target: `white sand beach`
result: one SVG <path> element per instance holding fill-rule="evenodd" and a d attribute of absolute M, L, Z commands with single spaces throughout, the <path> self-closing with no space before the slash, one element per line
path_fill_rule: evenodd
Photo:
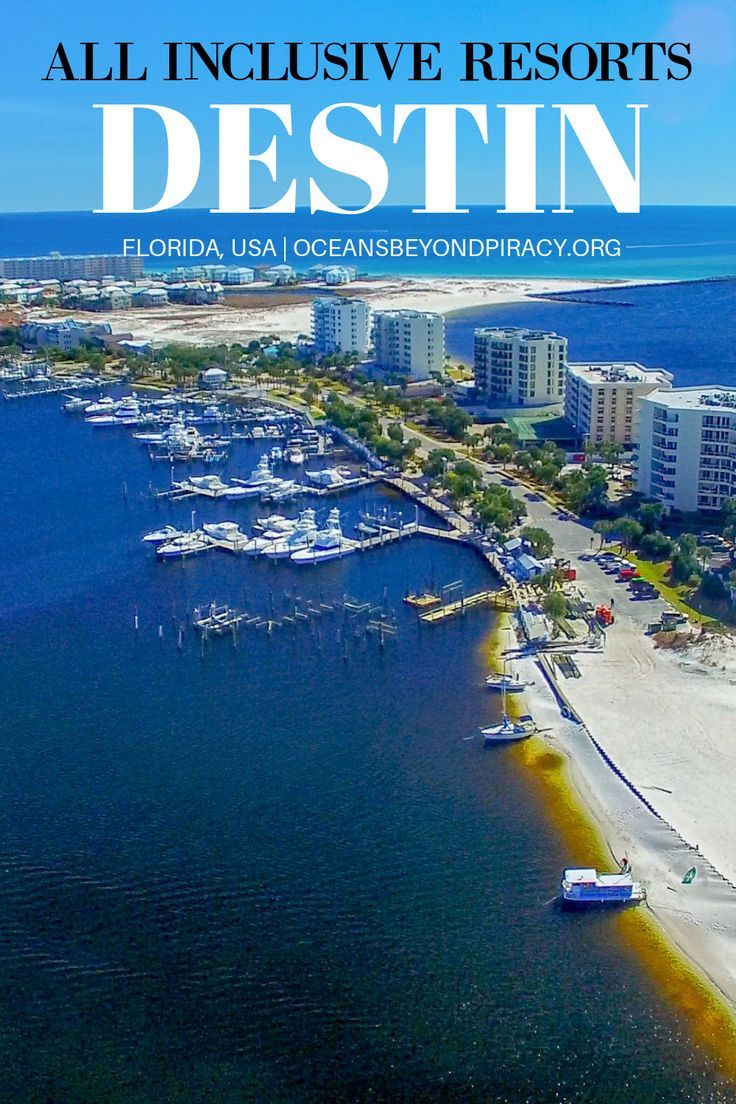
<path fill-rule="evenodd" d="M 310 332 L 310 304 L 312 299 L 326 292 L 324 285 L 300 285 L 295 291 L 294 302 L 284 301 L 289 293 L 273 293 L 273 305 L 263 301 L 272 293 L 266 285 L 251 285 L 251 290 L 238 297 L 238 306 L 222 305 L 197 307 L 181 305 L 109 312 L 103 317 L 112 324 L 114 332 L 131 333 L 136 340 L 149 340 L 159 345 L 171 342 L 182 342 L 198 345 L 245 342 L 273 333 L 288 341 Z M 446 314 L 471 308 L 521 302 L 531 296 L 553 292 L 573 291 L 612 285 L 613 281 L 551 280 L 532 279 L 521 280 L 478 278 L 395 278 L 355 281 L 341 292 L 367 300 L 375 310 L 400 309 L 431 310 Z M 255 305 L 247 306 L 247 295 L 253 295 Z"/>
<path fill-rule="evenodd" d="M 584 723 L 584 728 L 562 719 L 554 696 L 533 661 L 526 658 L 517 666 L 536 683 L 525 695 L 527 706 L 547 733 L 543 738 L 567 756 L 577 787 L 604 832 L 613 856 L 627 855 L 648 892 L 648 904 L 676 944 L 705 972 L 732 1004 L 736 1005 L 736 816 L 734 812 L 734 780 L 736 776 L 736 637 L 692 630 L 691 643 L 677 651 L 661 647 L 644 632 L 664 603 L 636 602 L 589 558 L 590 531 L 577 523 L 556 521 L 545 504 L 533 505 L 537 520 L 551 531 L 578 571 L 577 589 L 594 604 L 614 602 L 615 623 L 607 631 L 603 651 L 578 651 L 574 656 L 581 678 L 558 678 L 558 686 Z M 594 739 L 652 808 L 653 812 L 616 775 L 595 746 Z M 699 873 L 691 885 L 681 883 L 685 872 L 694 865 Z M 585 865 L 586 855 L 574 855 L 570 862 Z"/>

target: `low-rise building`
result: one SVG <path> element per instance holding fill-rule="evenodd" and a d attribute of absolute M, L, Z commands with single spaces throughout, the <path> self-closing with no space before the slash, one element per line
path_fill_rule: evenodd
<path fill-rule="evenodd" d="M 477 391 L 492 406 L 541 406 L 561 403 L 564 397 L 567 350 L 567 339 L 554 332 L 538 331 L 513 327 L 498 328 L 479 328 L 474 331 L 474 374 Z"/>
<path fill-rule="evenodd" d="M 101 323 L 86 323 L 71 319 L 60 320 L 56 319 L 40 319 L 22 324 L 20 330 L 21 342 L 42 347 L 54 347 L 69 352 L 84 342 L 88 342 L 112 333 L 112 328 L 109 322 Z"/>
<path fill-rule="evenodd" d="M 719 511 L 725 500 L 736 495 L 736 392 L 717 386 L 655 390 L 639 400 L 639 436 L 636 461 L 636 489 L 642 494 L 662 501 L 667 507 L 685 512 Z"/>
<path fill-rule="evenodd" d="M 637 362 L 599 362 L 595 363 L 568 363 L 565 390 L 565 416 L 581 439 L 597 443 L 616 443 L 629 448 L 637 438 L 639 399 L 655 390 L 671 388 L 672 374 L 660 369 L 647 369 Z"/>
<path fill-rule="evenodd" d="M 403 374 L 414 380 L 428 379 L 433 373 L 441 373 L 444 365 L 445 341 L 444 317 L 432 312 L 405 309 L 375 312 L 373 322 L 374 361 L 379 368 Z"/>

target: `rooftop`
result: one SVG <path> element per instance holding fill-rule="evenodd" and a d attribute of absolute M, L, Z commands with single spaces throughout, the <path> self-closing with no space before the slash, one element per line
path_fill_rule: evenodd
<path fill-rule="evenodd" d="M 642 398 L 641 402 L 654 403 L 676 410 L 698 410 L 711 413 L 720 409 L 729 412 L 736 412 L 736 390 L 732 390 L 719 386 L 698 386 L 686 388 L 678 388 L 654 392 Z"/>
<path fill-rule="evenodd" d="M 533 330 L 521 327 L 483 327 L 474 329 L 474 336 L 488 337 L 500 340 L 510 340 L 531 341 L 546 340 L 567 341 L 567 339 L 553 331 Z"/>
<path fill-rule="evenodd" d="M 568 363 L 568 371 L 572 374 L 594 384 L 603 384 L 652 382 L 668 388 L 673 378 L 672 374 L 662 369 L 644 367 L 641 363 L 630 361 L 614 361 L 612 362 L 584 362 Z"/>

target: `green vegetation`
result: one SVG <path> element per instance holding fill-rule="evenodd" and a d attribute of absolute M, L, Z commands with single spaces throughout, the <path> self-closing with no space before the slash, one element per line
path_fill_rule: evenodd
<path fill-rule="evenodd" d="M 534 556 L 539 559 L 545 559 L 551 556 L 554 548 L 554 542 L 551 534 L 542 528 L 536 527 L 525 527 L 520 532 L 520 537 L 524 540 L 529 543 Z"/>

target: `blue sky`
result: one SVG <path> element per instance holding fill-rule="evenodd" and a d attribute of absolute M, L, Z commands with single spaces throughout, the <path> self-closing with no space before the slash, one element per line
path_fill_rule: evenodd
<path fill-rule="evenodd" d="M 295 137 L 279 136 L 279 186 L 269 188 L 264 175 L 253 184 L 259 203 L 274 201 L 294 174 L 305 182 L 311 170 L 336 202 L 363 203 L 366 197 L 358 184 L 314 166 L 306 137 L 312 117 L 322 107 L 345 99 L 383 105 L 385 134 L 390 132 L 395 102 L 472 102 L 489 104 L 489 144 L 484 147 L 471 124 L 460 125 L 459 199 L 466 204 L 499 203 L 503 193 L 503 115 L 493 105 L 503 102 L 596 102 L 631 165 L 631 124 L 625 103 L 649 103 L 642 117 L 642 197 L 644 203 L 733 204 L 736 200 L 736 8 L 735 0 L 580 0 L 471 3 L 424 0 L 411 11 L 385 0 L 348 0 L 327 4 L 254 4 L 225 0 L 213 5 L 187 0 L 96 5 L 69 0 L 62 4 L 41 0 L 32 7 L 12 5 L 3 12 L 1 123 L 0 211 L 90 210 L 99 204 L 101 192 L 101 113 L 92 108 L 94 102 L 147 102 L 169 106 L 188 114 L 199 130 L 203 160 L 200 182 L 186 206 L 216 206 L 217 158 L 215 115 L 207 105 L 219 102 L 292 103 Z M 443 81 L 421 84 L 378 78 L 363 84 L 308 82 L 261 83 L 203 80 L 175 85 L 159 79 L 164 63 L 163 42 L 170 39 L 212 41 L 294 40 L 313 41 L 429 39 L 442 42 Z M 551 82 L 464 84 L 458 78 L 461 40 L 592 42 L 607 40 L 691 40 L 694 73 L 688 81 L 612 83 L 575 82 L 563 77 Z M 145 84 L 42 82 L 59 39 L 71 50 L 82 39 L 109 45 L 119 38 L 136 42 L 134 58 L 150 66 Z M 420 124 L 416 119 L 396 146 L 363 127 L 344 133 L 378 145 L 389 163 L 391 184 L 385 202 L 420 203 L 423 159 Z M 539 115 L 539 180 L 541 202 L 556 202 L 558 117 L 550 107 Z M 163 187 L 162 137 L 153 126 L 141 127 L 138 162 L 142 202 L 154 202 Z M 573 142 L 568 194 L 575 204 L 605 202 L 605 194 Z M 306 182 L 298 192 L 299 204 L 307 201 Z"/>

